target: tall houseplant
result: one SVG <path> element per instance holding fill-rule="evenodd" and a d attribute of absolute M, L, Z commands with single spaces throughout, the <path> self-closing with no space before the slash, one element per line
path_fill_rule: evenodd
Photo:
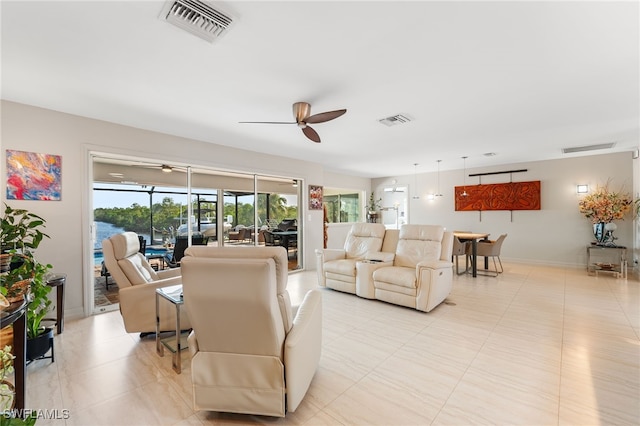
<path fill-rule="evenodd" d="M 0 292 L 9 298 L 17 296 L 19 283 L 27 282 L 30 295 L 27 311 L 27 322 L 28 338 L 37 337 L 44 329 L 42 321 L 47 312 L 51 310 L 51 302 L 48 298 L 48 293 L 52 290 L 46 283 L 46 274 L 53 267 L 48 264 L 43 264 L 37 261 L 34 253 L 44 238 L 50 237 L 43 232 L 46 222 L 42 217 L 23 209 L 14 209 L 6 204 L 1 220 L 1 228 L 0 245 L 4 256 L 9 256 L 11 268 L 0 275 Z"/>

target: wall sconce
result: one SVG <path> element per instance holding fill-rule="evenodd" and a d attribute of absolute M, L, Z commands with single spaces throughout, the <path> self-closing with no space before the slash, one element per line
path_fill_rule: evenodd
<path fill-rule="evenodd" d="M 584 184 L 580 184 L 578 185 L 577 186 L 577 193 L 580 194 L 585 194 L 589 192 L 589 188 L 588 185 Z"/>
<path fill-rule="evenodd" d="M 434 200 L 436 195 L 429 193 L 431 194 L 427 194 L 427 199 L 430 200 Z"/>

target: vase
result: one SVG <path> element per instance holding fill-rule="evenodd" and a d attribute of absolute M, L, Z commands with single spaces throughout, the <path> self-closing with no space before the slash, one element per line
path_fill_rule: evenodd
<path fill-rule="evenodd" d="M 593 231 L 595 239 L 598 244 L 604 243 L 606 235 L 605 228 L 605 224 L 604 222 L 600 222 L 593 225 Z"/>

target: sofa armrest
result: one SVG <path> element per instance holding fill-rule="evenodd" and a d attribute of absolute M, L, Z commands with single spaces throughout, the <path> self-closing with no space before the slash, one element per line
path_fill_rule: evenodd
<path fill-rule="evenodd" d="M 172 268 L 168 269 L 160 270 L 156 272 L 160 280 L 177 277 L 181 276 L 181 269 L 179 268 Z"/>
<path fill-rule="evenodd" d="M 293 413 L 302 400 L 306 393 L 319 364 L 322 342 L 322 293 L 318 290 L 311 290 L 305 296 L 294 319 L 292 328 L 285 339 L 284 357 L 285 371 L 285 381 L 287 388 L 287 410 Z"/>
<path fill-rule="evenodd" d="M 395 257 L 395 253 L 394 253 L 371 251 L 367 252 L 364 258 L 366 260 L 370 260 L 384 262 L 393 262 L 393 261 Z"/>
<path fill-rule="evenodd" d="M 438 269 L 451 268 L 454 264 L 450 261 L 436 260 L 428 260 L 430 261 L 425 261 L 419 262 L 416 266 L 417 271 L 424 268 L 431 269 Z"/>
<path fill-rule="evenodd" d="M 342 249 L 322 249 L 324 263 L 325 262 L 333 260 L 344 259 L 346 258 L 346 251 Z"/>
<path fill-rule="evenodd" d="M 132 286 L 119 289 L 120 310 L 124 320 L 126 332 L 151 332 L 155 331 L 155 325 L 156 311 L 155 307 L 156 289 L 172 285 L 181 284 L 182 276 L 175 277 Z M 175 309 L 168 303 L 162 303 L 160 308 L 161 330 L 170 330 L 175 329 Z M 190 328 L 190 323 L 186 314 L 185 314 L 181 322 L 184 329 Z"/>

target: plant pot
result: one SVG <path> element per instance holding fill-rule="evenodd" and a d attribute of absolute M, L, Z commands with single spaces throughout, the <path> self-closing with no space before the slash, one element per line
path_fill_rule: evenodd
<path fill-rule="evenodd" d="M 1 254 L 0 255 L 0 272 L 8 272 L 10 269 L 12 254 L 8 253 L 3 253 Z"/>
<path fill-rule="evenodd" d="M 31 279 L 26 279 L 24 280 L 18 281 L 12 284 L 8 291 L 6 298 L 11 304 L 18 301 L 24 300 L 25 296 L 28 292 L 30 287 Z"/>
<path fill-rule="evenodd" d="M 0 413 L 11 411 L 15 408 L 15 389 L 14 385 L 10 382 L 4 379 L 0 381 Z"/>
<path fill-rule="evenodd" d="M 26 353 L 26 357 L 28 361 L 32 361 L 43 357 L 50 350 L 48 349 L 53 349 L 53 328 L 45 328 L 41 334 L 34 338 L 28 338 L 26 344 L 27 348 Z M 53 358 L 53 352 L 51 357 Z"/>

